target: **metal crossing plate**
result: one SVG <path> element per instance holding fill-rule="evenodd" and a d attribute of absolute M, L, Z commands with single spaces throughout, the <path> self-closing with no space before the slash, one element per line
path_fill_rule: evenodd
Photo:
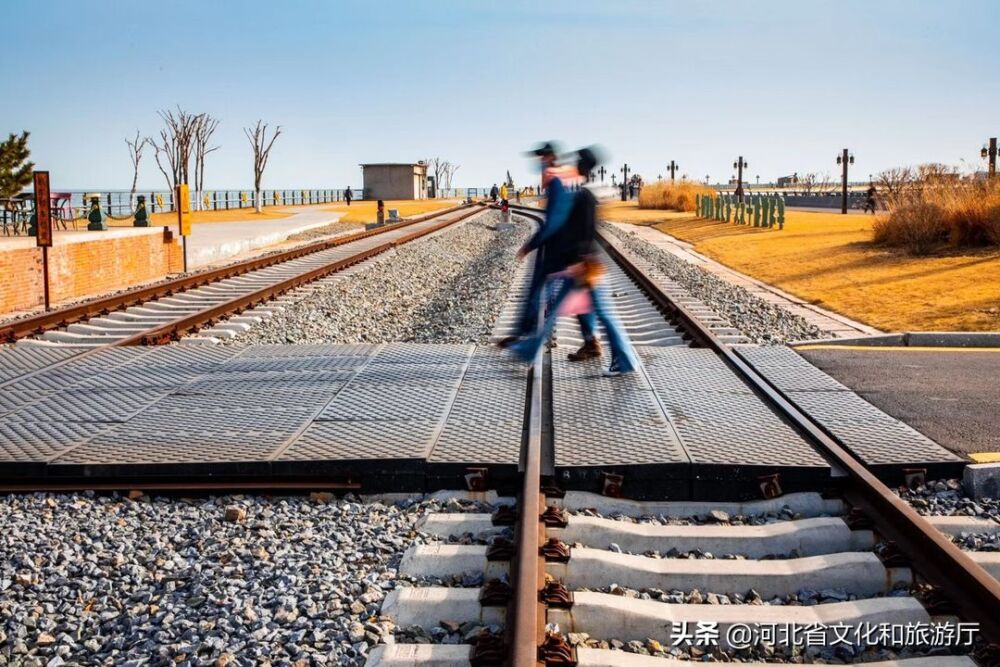
<path fill-rule="evenodd" d="M 825 392 L 840 391 L 850 391 L 847 387 L 817 368 L 810 366 L 770 366 L 758 368 L 758 371 L 783 392 L 792 391 L 821 391 Z"/>
<path fill-rule="evenodd" d="M 463 382 L 457 393 L 448 416 L 448 420 L 499 422 L 515 421 L 520 422 L 524 418 L 526 398 L 526 386 L 524 380 L 517 382 Z"/>
<path fill-rule="evenodd" d="M 813 367 L 810 363 L 789 347 L 781 345 L 775 346 L 755 347 L 747 346 L 739 349 L 738 353 L 755 366 L 760 368 L 771 367 Z"/>
<path fill-rule="evenodd" d="M 396 387 L 390 388 L 365 385 L 351 385 L 340 391 L 318 416 L 317 421 L 366 420 L 397 420 L 420 419 L 429 420 L 440 419 L 445 415 L 455 390 L 450 387 Z"/>
<path fill-rule="evenodd" d="M 647 371 L 653 368 L 666 367 L 727 369 L 725 362 L 712 350 L 701 348 L 643 346 L 635 348 Z"/>
<path fill-rule="evenodd" d="M 474 348 L 472 345 L 458 344 L 436 344 L 432 345 L 412 343 L 391 343 L 379 350 L 372 359 L 372 363 L 379 364 L 425 364 L 462 365 L 468 360 Z"/>
<path fill-rule="evenodd" d="M 427 456 L 438 433 L 439 423 L 431 420 L 401 421 L 329 421 L 312 423 L 276 460 L 291 461 L 366 460 L 377 459 L 397 460 L 402 459 L 422 459 Z"/>
<path fill-rule="evenodd" d="M 429 463 L 453 463 L 517 465 L 519 460 L 521 445 L 523 438 L 523 423 L 519 418 L 515 421 L 473 421 L 449 418 L 428 459 Z"/>
<path fill-rule="evenodd" d="M 123 422 L 156 403 L 165 396 L 169 390 L 155 390 L 146 388 L 138 391 L 127 389 L 107 389 L 67 390 L 52 394 L 5 416 L 4 420 L 38 422 Z"/>
<path fill-rule="evenodd" d="M 895 422 L 898 421 L 851 391 L 834 392 L 794 391 L 787 394 L 790 399 L 811 416 L 822 422 L 833 421 L 868 422 Z"/>
<path fill-rule="evenodd" d="M 309 423 L 310 413 L 272 410 L 250 412 L 188 411 L 182 414 L 174 411 L 149 409 L 127 422 L 119 425 L 57 459 L 57 464 L 98 464 L 133 465 L 183 463 L 221 463 L 245 461 L 265 461 Z"/>
<path fill-rule="evenodd" d="M 15 422 L 6 420 L 0 424 L 0 456 L 4 462 L 47 462 L 74 445 L 79 445 L 96 435 L 112 427 L 110 423 Z"/>
<path fill-rule="evenodd" d="M 657 366 L 644 369 L 654 390 L 666 392 L 706 392 L 751 394 L 751 390 L 735 373 L 727 368 L 691 368 L 671 366 Z"/>
<path fill-rule="evenodd" d="M 369 364 L 357 374 L 353 382 L 355 384 L 404 386 L 453 386 L 457 385 L 464 371 L 464 366 L 437 364 Z"/>
<path fill-rule="evenodd" d="M 382 346 L 373 344 L 299 344 L 291 345 L 271 344 L 269 345 L 256 345 L 243 348 L 238 347 L 226 348 L 238 351 L 240 359 L 272 358 L 304 357 L 359 356 L 370 356 Z"/>
<path fill-rule="evenodd" d="M 83 353 L 85 349 L 66 346 L 9 346 L 0 348 L 0 368 L 18 368 L 28 370 L 35 370 L 73 357 Z"/>
<path fill-rule="evenodd" d="M 289 357 L 267 358 L 244 358 L 240 357 L 229 361 L 218 367 L 219 372 L 269 372 L 342 370 L 346 371 L 363 367 L 370 359 L 366 356 L 331 356 L 327 357 Z"/>
<path fill-rule="evenodd" d="M 870 465 L 893 464 L 909 464 L 949 462 L 958 462 L 963 460 L 909 426 L 899 421 L 884 422 L 828 421 L 823 424 L 831 433 L 842 441 L 855 455 Z"/>
<path fill-rule="evenodd" d="M 583 392 L 558 391 L 553 398 L 553 417 L 557 423 L 570 422 L 590 423 L 598 422 L 665 423 L 666 418 L 652 391 L 605 391 Z"/>
<path fill-rule="evenodd" d="M 555 452 L 555 466 L 560 467 L 654 465 L 677 463 L 688 463 L 689 459 L 672 429 L 667 423 L 585 422 L 573 422 L 556 420 L 553 426 L 553 438 L 557 444 Z"/>

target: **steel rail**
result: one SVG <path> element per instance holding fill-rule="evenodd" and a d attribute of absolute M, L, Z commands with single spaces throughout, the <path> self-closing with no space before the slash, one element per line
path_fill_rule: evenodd
<path fill-rule="evenodd" d="M 262 257 L 245 260 L 222 267 L 179 277 L 145 287 L 137 288 L 12 321 L 0 325 L 0 342 L 12 343 L 21 338 L 42 333 L 156 299 L 168 296 L 298 258 L 306 255 L 336 247 L 415 224 L 471 207 L 476 204 L 463 204 L 405 220 L 401 222 L 319 242 Z"/>
<path fill-rule="evenodd" d="M 546 619 L 546 609 L 541 599 L 545 573 L 544 559 L 540 551 L 544 539 L 545 525 L 541 519 L 545 506 L 545 497 L 541 490 L 542 408 L 543 348 L 537 354 L 530 371 L 530 390 L 528 410 L 528 426 L 522 460 L 522 485 L 520 494 L 515 559 L 512 572 L 514 579 L 512 605 L 507 618 L 510 662 L 513 667 L 534 667 L 542 664 L 539 650 L 544 638 Z"/>
<path fill-rule="evenodd" d="M 416 239 L 425 236 L 477 214 L 484 210 L 476 207 L 421 230 L 357 253 L 341 260 L 334 261 L 259 289 L 233 298 L 224 302 L 116 341 L 109 342 L 109 346 L 157 345 L 169 343 L 231 314 L 237 313 L 269 300 L 287 291 L 348 267 Z"/>
<path fill-rule="evenodd" d="M 804 412 L 786 395 L 759 373 L 751 363 L 716 337 L 714 333 L 681 304 L 676 303 L 637 266 L 599 233 L 599 241 L 608 253 L 660 308 L 676 317 L 699 345 L 712 349 L 758 393 L 775 411 L 789 420 L 834 464 L 847 473 L 847 499 L 863 509 L 881 534 L 892 540 L 914 565 L 914 569 L 928 581 L 945 592 L 964 618 L 980 623 L 981 635 L 991 643 L 1000 643 L 1000 583 L 894 493 L 845 448 L 844 443 Z"/>

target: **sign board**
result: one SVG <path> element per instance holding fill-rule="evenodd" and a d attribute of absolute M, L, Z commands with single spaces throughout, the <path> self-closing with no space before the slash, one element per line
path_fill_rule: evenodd
<path fill-rule="evenodd" d="M 180 235 L 185 237 L 191 235 L 191 217 L 189 187 L 187 184 L 179 184 L 176 188 L 175 198 L 177 210 Z"/>
<path fill-rule="evenodd" d="M 33 171 L 36 224 L 36 241 L 37 247 L 52 247 L 52 223 L 49 175 L 49 171 Z"/>

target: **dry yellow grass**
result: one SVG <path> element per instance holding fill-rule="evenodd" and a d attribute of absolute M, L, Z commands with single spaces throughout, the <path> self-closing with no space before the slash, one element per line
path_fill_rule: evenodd
<path fill-rule="evenodd" d="M 602 207 L 605 219 L 648 225 L 693 244 L 697 250 L 727 265 L 814 303 L 886 331 L 956 330 L 977 331 L 1000 329 L 1000 251 L 994 248 L 954 250 L 931 256 L 916 257 L 899 250 L 882 249 L 872 244 L 872 216 L 787 211 L 784 231 L 762 229 L 694 218 L 692 214 L 639 210 L 634 202 L 616 202 Z"/>
<path fill-rule="evenodd" d="M 642 209 L 659 209 L 694 212 L 696 208 L 697 196 L 715 197 L 715 191 L 704 184 L 682 179 L 678 181 L 663 181 L 650 184 L 643 187 L 640 192 L 637 205 Z"/>
<path fill-rule="evenodd" d="M 413 216 L 454 206 L 461 202 L 457 199 L 426 199 L 422 200 L 388 200 L 384 202 L 387 217 L 389 209 L 394 208 L 398 210 L 401 217 Z M 344 203 L 326 206 L 324 210 L 343 212 L 347 213 L 339 220 L 343 222 L 351 222 L 368 223 L 376 221 L 377 213 L 377 201 L 355 201 L 349 206 Z"/>

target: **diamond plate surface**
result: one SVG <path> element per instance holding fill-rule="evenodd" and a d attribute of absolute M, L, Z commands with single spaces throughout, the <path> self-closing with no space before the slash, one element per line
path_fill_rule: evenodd
<path fill-rule="evenodd" d="M 464 366 L 437 364 L 370 364 L 357 374 L 353 384 L 384 385 L 428 386 L 454 386 L 459 382 L 464 370 Z"/>
<path fill-rule="evenodd" d="M 330 421 L 312 423 L 298 439 L 279 456 L 277 460 L 290 461 L 366 460 L 375 459 L 421 459 L 426 457 L 438 433 L 438 423 L 434 421 Z"/>
<path fill-rule="evenodd" d="M 107 372 L 96 374 L 76 386 L 81 388 L 173 388 L 181 386 L 193 380 L 206 371 L 201 369 L 188 367 L 166 366 L 153 366 L 149 367 L 129 365 L 115 368 Z"/>
<path fill-rule="evenodd" d="M 381 346 L 374 344 L 296 344 L 292 345 L 272 344 L 263 344 L 243 347 L 226 347 L 238 351 L 238 359 L 276 359 L 294 357 L 370 356 Z"/>
<path fill-rule="evenodd" d="M 519 384 L 488 384 L 481 387 L 477 384 L 462 383 L 448 416 L 448 421 L 472 421 L 503 422 L 514 421 L 520 423 L 524 416 L 526 397 L 526 386 L 523 381 Z"/>
<path fill-rule="evenodd" d="M 70 347 L 44 346 L 9 346 L 0 348 L 0 367 L 9 368 L 19 368 L 29 370 L 35 370 L 73 357 L 83 353 L 83 349 Z"/>
<path fill-rule="evenodd" d="M 156 403 L 165 396 L 169 390 L 157 391 L 146 389 L 140 391 L 116 389 L 90 389 L 86 390 L 67 390 L 50 395 L 5 416 L 5 420 L 36 422 L 123 422 Z"/>
<path fill-rule="evenodd" d="M 266 358 L 237 358 L 224 363 L 217 369 L 221 372 L 268 372 L 344 370 L 343 371 L 361 368 L 368 362 L 369 357 L 363 356 L 331 356 L 327 357 L 288 357 Z"/>
<path fill-rule="evenodd" d="M 646 368 L 645 371 L 652 386 L 659 391 L 696 392 L 737 393 L 750 394 L 751 390 L 735 373 L 727 368 L 690 368 L 667 366 Z"/>
<path fill-rule="evenodd" d="M 28 404 L 45 397 L 51 395 L 51 391 L 15 391 L 4 389 L 0 389 L 0 415 L 8 413 L 23 407 Z"/>
<path fill-rule="evenodd" d="M 444 416 L 455 390 L 449 387 L 398 387 L 390 390 L 366 385 L 351 385 L 339 392 L 317 418 L 318 421 L 349 420 L 405 420 L 409 419 L 438 420 Z"/>
<path fill-rule="evenodd" d="M 428 364 L 461 365 L 467 361 L 473 350 L 473 345 L 455 344 L 427 344 L 391 343 L 382 348 L 372 359 L 372 364 Z"/>
<path fill-rule="evenodd" d="M 657 396 L 695 463 L 776 466 L 826 466 L 825 462 L 812 446 L 753 394 L 722 393 L 668 392 L 658 391 Z"/>
<path fill-rule="evenodd" d="M 823 424 L 856 455 L 870 465 L 941 462 L 952 462 L 962 460 L 914 429 L 901 422 L 868 422 L 828 421 Z"/>
<path fill-rule="evenodd" d="M 456 420 L 449 419 L 427 460 L 433 463 L 453 463 L 518 464 L 523 436 L 523 422 L 519 419 L 515 421 L 483 422 Z"/>
<path fill-rule="evenodd" d="M 833 392 L 797 391 L 788 393 L 788 397 L 800 408 L 819 421 L 892 422 L 898 421 L 879 409 L 853 392 Z"/>
<path fill-rule="evenodd" d="M 785 346 L 768 346 L 764 347 L 743 347 L 738 350 L 739 354 L 756 366 L 761 368 L 770 367 L 808 367 L 813 368 L 811 364 L 792 349 Z"/>
<path fill-rule="evenodd" d="M 680 463 L 688 463 L 689 459 L 671 427 L 665 423 L 615 423 L 569 422 L 557 420 L 553 425 L 553 436 L 555 444 L 555 466 L 569 466 L 630 465 Z"/>
<path fill-rule="evenodd" d="M 646 369 L 664 367 L 727 369 L 726 365 L 716 353 L 711 350 L 702 348 L 647 346 L 636 346 L 636 350 Z"/>
<path fill-rule="evenodd" d="M 140 363 L 148 366 L 181 364 L 186 365 L 197 364 L 210 366 L 222 363 L 239 355 L 244 349 L 230 346 L 186 345 L 166 345 L 156 347 L 132 363 Z"/>
<path fill-rule="evenodd" d="M 817 368 L 811 366 L 785 367 L 773 366 L 758 368 L 759 372 L 784 392 L 791 391 L 850 391 L 847 387 Z"/>
<path fill-rule="evenodd" d="M 101 434 L 86 444 L 58 458 L 58 464 L 103 464 L 210 463 L 266 460 L 309 422 L 310 413 L 270 410 L 241 412 L 193 411 L 181 412 L 150 409 L 127 422 Z"/>
<path fill-rule="evenodd" d="M 0 426 L 0 460 L 7 462 L 44 462 L 52 459 L 70 447 L 83 443 L 94 436 L 109 429 L 113 425 L 106 423 L 70 423 L 48 422 L 37 423 L 4 421 Z"/>
<path fill-rule="evenodd" d="M 558 391 L 553 398 L 553 417 L 557 423 L 568 422 L 595 422 L 666 423 L 666 418 L 652 391 L 602 391 L 580 392 Z"/>
<path fill-rule="evenodd" d="M 4 390 L 15 391 L 56 391 L 69 388 L 95 376 L 95 369 L 83 369 L 65 370 L 63 366 L 54 369 L 42 371 L 32 375 L 18 379 L 4 386 Z"/>

